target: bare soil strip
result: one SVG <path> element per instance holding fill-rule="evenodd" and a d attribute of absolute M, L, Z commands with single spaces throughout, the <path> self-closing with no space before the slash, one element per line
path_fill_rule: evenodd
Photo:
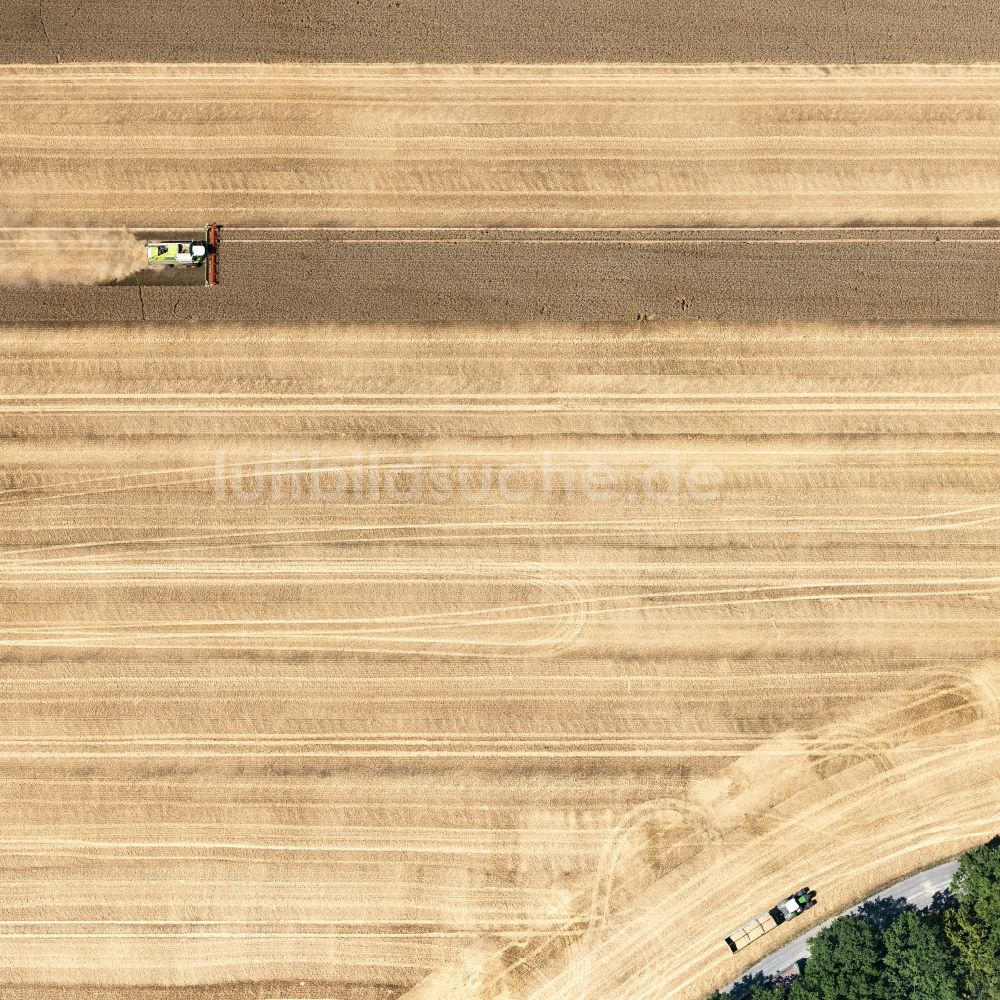
<path fill-rule="evenodd" d="M 1000 68 L 983 66 L 550 66 L 277 65 L 271 66 L 67 65 L 0 67 L 0 219 L 10 223 L 199 226 L 211 221 L 245 225 L 470 226 L 542 226 L 982 224 L 1000 219 Z"/>
<path fill-rule="evenodd" d="M 660 324 L 621 326 L 20 326 L 0 328 L 0 437 L 5 441 L 0 496 L 0 798 L 5 821 L 0 837 L 0 987 L 17 1000 L 108 995 L 203 997 L 206 982 L 235 997 L 486 998 L 694 998 L 760 959 L 761 947 L 733 959 L 721 939 L 748 916 L 806 882 L 821 891 L 817 922 L 877 888 L 995 834 L 1000 784 L 998 461 L 1000 345 L 994 325 Z M 433 499 L 423 487 L 430 470 L 454 479 L 465 468 L 474 491 Z M 578 485 L 597 466 L 613 484 L 599 498 Z M 368 469 L 360 493 L 334 493 L 359 467 Z M 802 921 L 772 935 L 767 948 L 803 931 Z"/>
<path fill-rule="evenodd" d="M 149 272 L 133 280 L 147 287 L 0 289 L 0 322 L 233 322 L 462 323 L 606 322 L 727 320 L 745 322 L 838 320 L 844 322 L 936 320 L 988 322 L 1000 312 L 996 280 L 1000 267 L 1000 246 L 994 229 L 864 230 L 749 232 L 710 230 L 678 232 L 651 239 L 648 230 L 591 239 L 586 232 L 547 234 L 544 239 L 511 239 L 493 232 L 487 240 L 449 231 L 423 231 L 414 239 L 376 232 L 259 231 L 231 226 L 225 233 L 220 286 L 207 291 L 196 271 L 187 275 L 197 287 L 164 286 Z"/>
<path fill-rule="evenodd" d="M 765 0 L 746 6 L 698 2 L 663 4 L 654 0 L 633 0 L 627 7 L 604 0 L 562 0 L 558 7 L 508 0 L 400 0 L 331 5 L 325 0 L 215 0 L 210 9 L 142 2 L 123 5 L 115 0 L 92 0 L 83 6 L 47 0 L 6 0 L 0 28 L 0 60 L 6 62 L 205 61 L 444 62 L 687 62 L 838 63 L 914 61 L 932 63 L 999 62 L 1000 48 L 993 6 L 978 0 L 940 0 L 932 6 L 899 0 L 873 6 L 860 0 L 804 5 L 794 0 Z"/>

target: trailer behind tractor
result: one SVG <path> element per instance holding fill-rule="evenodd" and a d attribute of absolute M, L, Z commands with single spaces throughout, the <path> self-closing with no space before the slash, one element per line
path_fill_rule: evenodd
<path fill-rule="evenodd" d="M 725 938 L 725 942 L 733 953 L 738 952 L 779 925 L 798 916 L 806 910 L 812 908 L 816 902 L 816 892 L 807 887 L 784 899 L 768 911 L 756 916 Z"/>

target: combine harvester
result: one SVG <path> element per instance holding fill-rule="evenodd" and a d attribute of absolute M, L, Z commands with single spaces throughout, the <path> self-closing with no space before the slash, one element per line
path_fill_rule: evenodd
<path fill-rule="evenodd" d="M 204 241 L 176 242 L 146 242 L 147 265 L 150 269 L 161 270 L 179 267 L 191 269 L 205 266 L 205 285 L 210 286 L 218 285 L 218 254 L 221 236 L 221 227 L 215 223 L 207 227 Z"/>
<path fill-rule="evenodd" d="M 738 952 L 781 924 L 795 918 L 816 904 L 816 892 L 807 887 L 783 900 L 767 912 L 757 915 L 726 938 L 725 942 L 733 953 Z"/>

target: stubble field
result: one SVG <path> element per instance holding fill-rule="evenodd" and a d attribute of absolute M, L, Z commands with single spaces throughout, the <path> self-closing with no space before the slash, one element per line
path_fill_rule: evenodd
<path fill-rule="evenodd" d="M 237 996 L 692 997 L 738 972 L 721 937 L 800 883 L 822 889 L 821 916 L 889 881 L 989 836 L 997 819 L 998 718 L 996 614 L 997 338 L 992 328 L 659 325 L 602 327 L 8 327 L 3 330 L 3 626 L 4 984 L 72 984 L 60 997 L 110 989 L 234 982 Z M 614 484 L 584 496 L 584 469 L 607 465 Z M 466 468 L 465 494 L 429 495 L 430 470 L 456 485 Z"/>
<path fill-rule="evenodd" d="M 0 66 L 0 214 L 10 225 L 199 226 L 216 219 L 232 225 L 616 227 L 705 226 L 972 225 L 994 222 L 1000 214 L 999 70 L 997 66 L 594 66 Z"/>
<path fill-rule="evenodd" d="M 231 997 L 361 1000 L 695 1000 L 760 958 L 764 945 L 732 959 L 721 939 L 747 918 L 807 882 L 821 892 L 817 911 L 767 938 L 768 948 L 880 887 L 997 833 L 1000 743 L 997 619 L 998 349 L 995 314 L 998 70 L 986 68 L 188 67 L 0 67 L 0 241 L 15 247 L 23 226 L 227 226 L 220 288 L 6 289 L 0 296 L 0 689 L 0 872 L 0 993 L 15 1000 Z M 675 225 L 750 228 L 660 231 Z"/>

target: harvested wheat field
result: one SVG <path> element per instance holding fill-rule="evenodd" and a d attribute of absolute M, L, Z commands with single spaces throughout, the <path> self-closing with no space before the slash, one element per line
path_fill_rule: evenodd
<path fill-rule="evenodd" d="M 13 325 L 0 328 L 2 690 L 0 991 L 5 998 L 210 997 L 466 1000 L 696 1000 L 810 925 L 811 914 L 733 958 L 722 938 L 751 915 L 807 882 L 820 891 L 817 922 L 873 890 L 995 835 L 1000 804 L 1000 711 L 997 516 L 1000 336 L 984 324 L 664 323 L 606 326 Z"/>
<path fill-rule="evenodd" d="M 1000 219 L 1000 66 L 361 66 L 163 66 L 0 66 L 0 215 L 9 225 L 200 226 L 215 218 L 231 225 L 646 227 L 659 226 L 973 225 Z"/>
<path fill-rule="evenodd" d="M 1000 193 L 1000 68 L 993 66 L 310 64 L 269 65 L 0 65 L 0 799 L 0 995 L 5 1000 L 217 1000 L 699 1000 L 785 941 L 884 885 L 990 838 L 1000 825 L 999 337 L 995 323 Z M 144 234 L 200 229 L 224 224 L 218 290 L 131 273 L 145 261 Z M 46 8 L 9 22 L 38 53 L 95 52 L 97 17 Z M 819 907 L 734 958 L 722 939 L 745 920 L 806 883 L 819 891 Z M 331 58 L 322 12 L 306 1 L 273 22 L 295 29 L 261 59 Z M 205 37 L 226 36 L 227 51 L 176 58 L 241 58 L 263 0 L 230 32 L 226 3 Z M 171 18 L 161 14 L 128 36 L 139 53 Z M 344 27 L 339 46 L 373 13 L 367 5 Z M 393 21 L 423 17 L 419 5 L 398 5 Z"/>

